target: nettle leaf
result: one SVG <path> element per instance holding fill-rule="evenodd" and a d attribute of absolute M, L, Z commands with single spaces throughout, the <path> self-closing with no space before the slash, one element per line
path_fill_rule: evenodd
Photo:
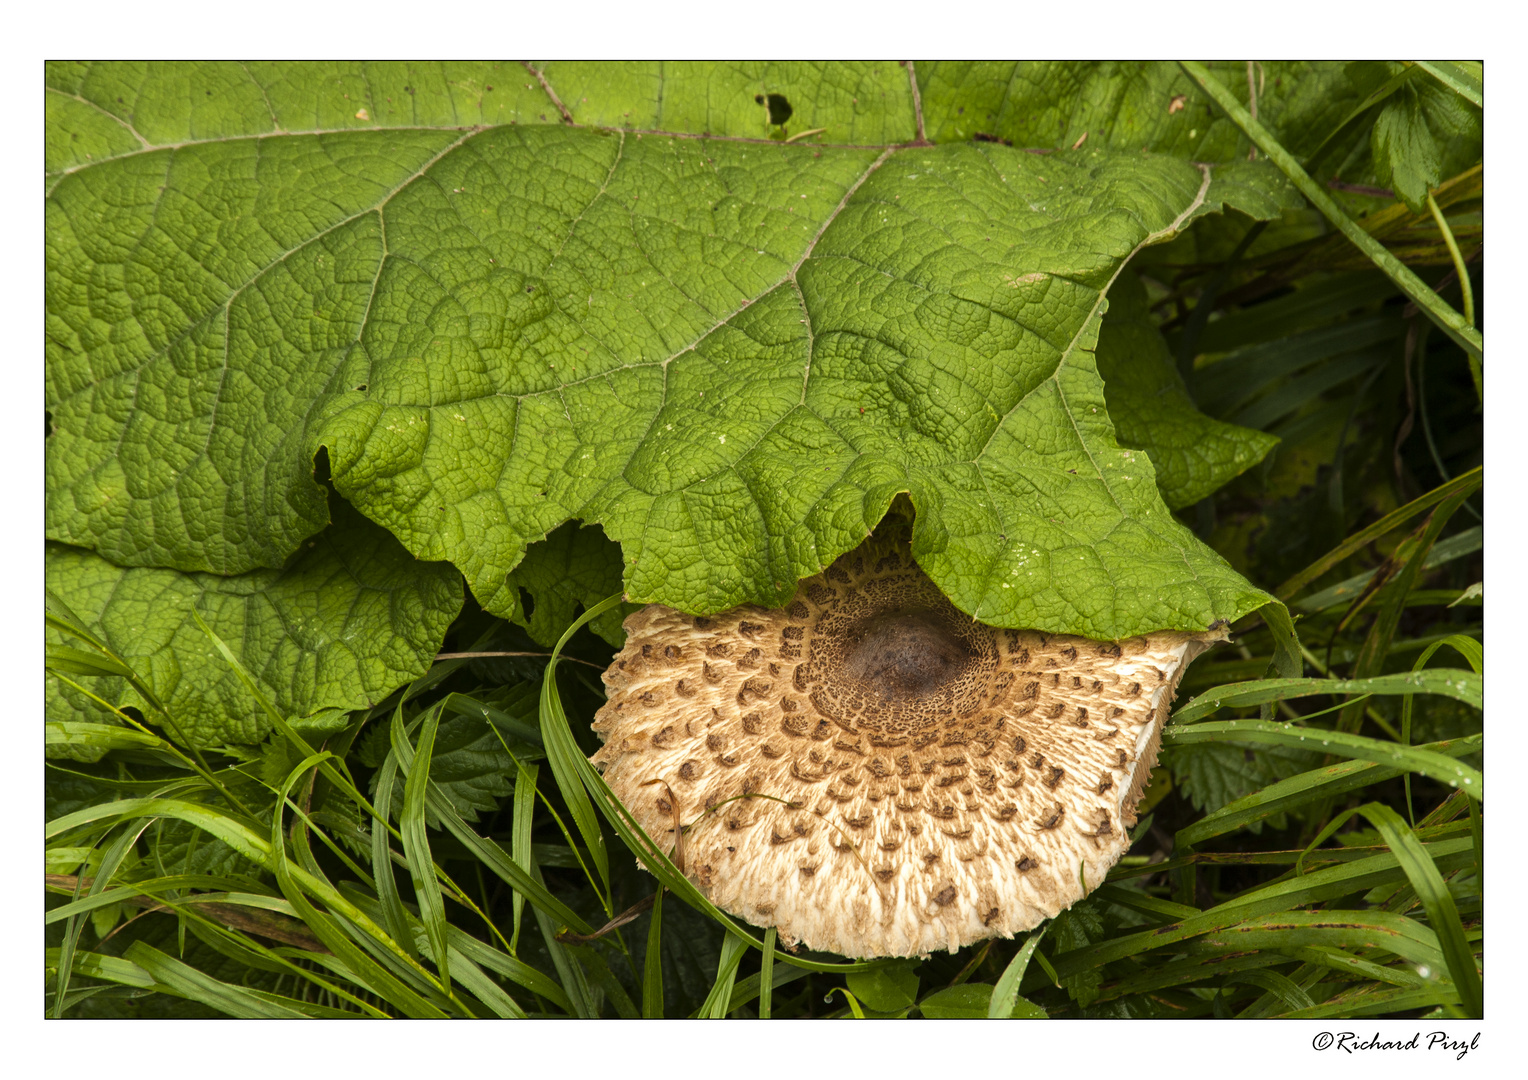
<path fill-rule="evenodd" d="M 659 601 L 697 613 L 787 599 L 797 582 L 864 539 L 900 491 L 917 507 L 914 553 L 962 609 L 988 622 L 1116 638 L 1155 628 L 1200 629 L 1267 601 L 1167 514 L 1146 454 L 1118 447 L 1092 352 L 1112 281 L 1132 254 L 1224 204 L 1264 216 L 1288 202 L 1286 181 L 1263 163 L 1201 168 L 1173 158 L 1093 150 L 1042 157 L 995 145 L 859 147 L 719 141 L 553 125 L 566 110 L 615 107 L 572 81 L 559 92 L 557 69 L 461 67 L 427 80 L 406 65 L 109 67 L 60 68 L 57 92 L 90 102 L 142 137 L 139 149 L 99 163 L 55 155 L 49 202 L 49 533 L 120 562 L 233 572 L 277 564 L 325 518 L 310 459 L 327 450 L 336 489 L 422 559 L 454 561 L 489 612 L 514 617 L 533 568 L 512 579 L 528 546 L 570 520 L 599 525 L 620 548 L 628 600 Z M 674 74 L 682 123 L 734 77 L 765 101 L 782 86 L 801 117 L 816 117 L 811 66 L 732 73 L 721 66 Z M 870 113 L 858 89 L 882 86 L 884 116 L 900 115 L 892 85 L 873 65 L 852 68 L 823 92 L 822 117 Z M 406 114 L 420 117 L 405 130 L 365 130 Z M 452 123 L 535 120 L 480 129 L 445 127 Z"/>
<path fill-rule="evenodd" d="M 1200 812 L 1214 811 L 1239 798 L 1319 765 L 1322 755 L 1295 749 L 1260 745 L 1204 743 L 1163 749 L 1163 762 L 1171 771 L 1178 786 Z M 1256 834 L 1265 823 L 1278 830 L 1286 827 L 1285 815 L 1279 814 L 1248 826 Z"/>
<path fill-rule="evenodd" d="M 1416 77 L 1392 94 L 1382 107 L 1371 132 L 1371 151 L 1379 181 L 1392 188 L 1414 213 L 1425 212 L 1428 193 L 1442 182 L 1480 159 L 1483 145 L 1483 111 L 1430 78 Z"/>
<path fill-rule="evenodd" d="M 1120 445 L 1146 451 L 1155 466 L 1158 487 L 1170 508 L 1192 505 L 1261 460 L 1274 448 L 1279 439 L 1263 432 L 1218 421 L 1200 412 L 1190 397 L 1162 335 L 1151 320 L 1145 289 L 1138 278 L 1126 271 L 1110 290 L 1110 309 L 1102 324 L 1096 356 Z"/>
<path fill-rule="evenodd" d="M 258 743 L 269 727 L 263 712 L 191 616 L 194 609 L 236 654 L 272 704 L 286 715 L 305 716 L 326 708 L 363 709 L 427 670 L 463 600 L 460 577 L 449 565 L 417 562 L 386 532 L 338 503 L 335 524 L 308 543 L 287 568 L 226 577 L 151 568 L 119 569 L 92 552 L 54 545 L 46 551 L 46 584 L 153 687 L 186 737 L 202 745 Z M 101 719 L 97 707 L 70 691 L 49 703 L 51 719 Z M 144 707 L 120 679 L 96 679 L 90 689 L 112 705 Z"/>
<path fill-rule="evenodd" d="M 1051 944 L 1057 954 L 1085 948 L 1107 937 L 1102 909 L 1094 898 L 1083 898 L 1054 918 L 1049 925 L 1049 935 Z M 1090 968 L 1062 978 L 1061 985 L 1080 1006 L 1087 1007 L 1098 997 L 1102 981 L 1102 971 L 1098 968 Z M 1088 887 L 1097 887 L 1092 882 Z"/>

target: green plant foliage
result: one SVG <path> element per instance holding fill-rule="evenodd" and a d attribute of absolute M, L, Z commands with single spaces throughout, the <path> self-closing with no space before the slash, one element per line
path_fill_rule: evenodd
<path fill-rule="evenodd" d="M 1179 788 L 1198 810 L 1214 811 L 1248 794 L 1319 765 L 1320 757 L 1312 752 L 1282 747 L 1254 747 L 1232 743 L 1208 743 L 1168 748 L 1162 761 L 1171 769 Z M 1274 829 L 1282 829 L 1288 824 L 1284 816 L 1275 814 L 1266 820 Z M 1265 822 L 1259 821 L 1248 826 L 1251 831 L 1259 832 Z"/>
<path fill-rule="evenodd" d="M 1163 626 L 1202 628 L 1264 601 L 1164 515 L 1147 469 L 1117 449 L 1091 355 L 1106 290 L 1125 258 L 1225 201 L 1266 217 L 1288 196 L 1281 177 L 1234 168 L 1224 180 L 1170 158 L 1082 153 L 1045 160 L 997 146 L 862 150 L 708 143 L 547 126 L 460 130 L 384 132 L 211 139 L 74 166 L 51 189 L 50 531 L 120 562 L 230 572 L 279 563 L 315 526 L 323 504 L 308 459 L 326 448 L 337 490 L 421 557 L 454 561 L 490 612 L 513 615 L 520 601 L 507 579 L 531 542 L 570 518 L 599 523 L 623 549 L 627 596 L 710 612 L 748 600 L 778 603 L 804 577 L 862 539 L 900 490 L 922 511 L 914 544 L 927 569 L 960 605 L 986 621 L 1115 637 Z M 167 283 L 152 321 L 126 301 L 132 279 Z M 1177 580 L 1171 601 L 1144 605 L 1130 581 L 1169 573 Z M 304 66 L 289 73 L 322 97 L 339 84 Z M 143 237 L 125 256 L 101 245 L 111 232 Z M 105 274 L 121 303 L 83 287 Z M 174 76 L 210 86 L 219 67 Z"/>
<path fill-rule="evenodd" d="M 327 708 L 356 709 L 374 705 L 399 685 L 425 673 L 462 601 L 460 580 L 448 565 L 418 563 L 388 534 L 338 503 L 335 523 L 310 541 L 286 568 L 225 577 L 147 568 L 118 569 L 97 554 L 56 544 L 48 547 L 46 562 L 47 585 L 121 657 L 143 668 L 186 737 L 201 745 L 258 742 L 269 728 L 238 680 L 191 618 L 195 610 L 237 651 L 267 697 L 286 716 L 303 717 Z M 100 720 L 111 715 L 76 691 L 50 680 L 49 719 Z M 98 683 L 93 692 L 112 706 L 146 709 L 143 699 L 118 679 Z"/>
<path fill-rule="evenodd" d="M 1146 291 L 1134 274 L 1125 273 L 1110 291 L 1110 310 L 1103 322 L 1096 357 L 1121 447 L 1145 450 L 1153 463 L 1162 496 L 1170 507 L 1183 507 L 1199 501 L 1263 459 L 1277 443 L 1277 439 L 1261 431 L 1220 422 L 1200 412 L 1178 372 L 1163 336 L 1150 319 Z"/>
<path fill-rule="evenodd" d="M 919 62 L 917 68 L 928 136 L 937 141 L 994 138 L 1021 146 L 1068 147 L 1086 135 L 1088 145 L 1170 154 L 1198 161 L 1227 162 L 1246 158 L 1250 144 L 1175 63 L 1168 61 L 1079 63 L 1069 62 L 955 62 Z M 1252 83 L 1261 119 L 1275 129 L 1291 148 L 1308 152 L 1361 96 L 1346 78 L 1340 62 L 1211 63 L 1210 67 L 1246 103 Z"/>
<path fill-rule="evenodd" d="M 45 1010 L 55 1017 L 802 1018 L 1464 1018 L 1483 1010 L 1482 236 L 1482 70 L 1469 62 L 881 62 L 59 63 L 46 67 L 48 649 Z M 589 762 L 605 670 L 634 605 L 656 599 L 698 613 L 781 598 L 890 515 L 912 523 L 915 555 L 958 605 L 985 622 L 1106 637 L 1226 621 L 1233 637 L 1187 669 L 1128 854 L 1072 908 L 1020 937 L 927 956 L 865 960 L 782 948 L 775 932 L 717 909 L 687 876 L 683 832 L 647 835 Z"/>
<path fill-rule="evenodd" d="M 1413 212 L 1422 213 L 1426 208 L 1427 194 L 1445 179 L 1465 169 L 1482 156 L 1482 109 L 1436 79 L 1421 76 L 1412 78 L 1393 92 L 1380 108 L 1371 133 L 1371 150 L 1379 181 L 1392 188 Z M 1349 65 L 1350 77 L 1366 93 L 1396 75 L 1400 66 L 1371 61 Z M 1474 64 L 1477 80 L 1480 65 Z"/>

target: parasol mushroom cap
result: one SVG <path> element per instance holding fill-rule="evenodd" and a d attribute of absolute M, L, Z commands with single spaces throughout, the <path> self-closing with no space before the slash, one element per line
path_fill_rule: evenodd
<path fill-rule="evenodd" d="M 1162 631 L 1116 642 L 985 626 L 960 613 L 917 566 L 904 532 L 872 538 L 802 585 L 781 611 L 748 605 L 707 618 L 652 604 L 626 619 L 627 643 L 604 675 L 608 698 L 592 725 L 605 741 L 593 758 L 612 789 L 655 840 L 674 842 L 676 822 L 683 828 L 684 871 L 715 905 L 752 923 L 776 927 L 783 942 L 855 957 L 922 955 L 1032 928 L 1095 889 L 1129 845 L 1128 835 L 1179 679 L 1190 660 L 1227 634 Z"/>

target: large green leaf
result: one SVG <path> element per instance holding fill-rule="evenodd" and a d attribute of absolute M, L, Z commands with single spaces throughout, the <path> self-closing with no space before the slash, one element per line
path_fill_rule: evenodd
<path fill-rule="evenodd" d="M 49 534 L 122 563 L 232 572 L 277 565 L 325 520 L 311 457 L 327 450 L 337 490 L 422 559 L 454 561 L 490 612 L 520 613 L 516 568 L 529 545 L 571 519 L 599 525 L 622 549 L 627 597 L 701 612 L 786 598 L 797 582 L 864 538 L 900 491 L 917 509 L 916 556 L 957 605 L 988 622 L 1115 637 L 1166 626 L 1197 630 L 1266 600 L 1167 514 L 1144 453 L 1118 449 L 1092 354 L 1108 287 L 1132 253 L 1225 203 L 1265 217 L 1288 201 L 1283 178 L 1244 162 L 1209 172 L 1172 158 L 1091 149 L 1044 158 L 993 145 L 884 148 L 705 140 L 560 126 L 560 109 L 641 107 L 638 72 L 593 95 L 554 67 L 112 65 L 54 70 L 49 213 Z M 873 64 L 834 70 L 789 65 L 743 73 L 766 113 L 779 86 L 804 118 L 849 117 L 879 140 L 904 138 L 893 86 Z M 743 125 L 718 96 L 734 69 L 687 67 L 661 99 L 682 124 Z M 74 124 L 106 160 L 69 157 Z M 857 99 L 865 86 L 886 91 L 879 112 Z M 142 140 L 126 151 L 105 122 Z"/>
<path fill-rule="evenodd" d="M 783 139 L 820 131 L 813 141 L 877 146 L 915 141 L 917 134 L 912 89 L 906 62 L 884 61 L 819 62 L 809 61 L 718 63 L 685 61 L 587 62 L 558 61 L 531 65 L 576 123 L 595 126 L 730 136 Z"/>
<path fill-rule="evenodd" d="M 1158 485 L 1168 505 L 1175 508 L 1193 504 L 1264 458 L 1279 440 L 1259 431 L 1218 421 L 1199 411 L 1184 384 L 1161 333 L 1151 320 L 1145 291 L 1138 278 L 1127 272 L 1121 276 L 1110 293 L 1110 310 L 1103 322 L 1096 356 L 1120 445 L 1145 450 L 1155 465 Z"/>
<path fill-rule="evenodd" d="M 449 565 L 417 563 L 393 538 L 340 504 L 336 523 L 305 546 L 289 567 L 228 577 L 151 568 L 119 569 L 93 553 L 53 544 L 46 553 L 46 584 L 109 646 L 148 681 L 186 737 L 201 744 L 258 742 L 268 728 L 259 708 L 191 616 L 194 609 L 233 650 L 277 709 L 290 716 L 304 716 L 327 707 L 352 709 L 372 705 L 397 686 L 425 673 L 462 601 L 460 577 Z M 50 687 L 49 719 L 97 718 L 100 714 L 82 695 Z M 92 690 L 111 704 L 144 706 L 121 679 L 92 680 Z"/>

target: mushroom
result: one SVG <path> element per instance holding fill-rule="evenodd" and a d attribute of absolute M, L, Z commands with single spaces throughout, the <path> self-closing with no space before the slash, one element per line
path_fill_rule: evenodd
<path fill-rule="evenodd" d="M 959 612 L 914 562 L 905 529 L 875 536 L 802 584 L 780 611 L 748 605 L 706 618 L 651 604 L 626 619 L 627 643 L 604 675 L 608 698 L 592 725 L 605 742 L 593 759 L 614 792 L 660 844 L 681 828 L 684 871 L 716 906 L 756 924 L 777 927 L 782 942 L 854 957 L 922 955 L 1032 928 L 1095 889 L 1124 851 L 1177 684 L 1188 662 L 1226 633 L 1160 631 L 1117 642 L 986 626 Z"/>

